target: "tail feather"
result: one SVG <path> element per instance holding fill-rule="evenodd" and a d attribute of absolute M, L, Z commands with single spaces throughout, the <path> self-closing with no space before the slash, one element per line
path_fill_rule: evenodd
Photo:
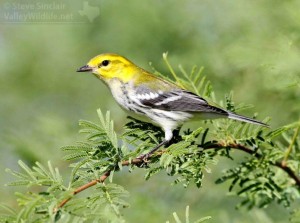
<path fill-rule="evenodd" d="M 256 120 L 243 116 L 239 115 L 229 112 L 228 113 L 228 118 L 235 120 L 236 120 L 249 123 L 260 125 L 265 127 L 269 127 L 269 125 L 262 122 L 260 122 Z"/>

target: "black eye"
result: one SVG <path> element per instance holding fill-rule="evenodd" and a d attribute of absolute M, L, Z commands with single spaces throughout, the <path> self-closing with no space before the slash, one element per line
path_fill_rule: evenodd
<path fill-rule="evenodd" d="M 108 60 L 103 60 L 101 64 L 102 66 L 106 66 L 111 62 Z"/>

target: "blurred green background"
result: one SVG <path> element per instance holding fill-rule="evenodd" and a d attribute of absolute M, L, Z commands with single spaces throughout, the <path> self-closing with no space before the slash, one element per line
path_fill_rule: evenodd
<path fill-rule="evenodd" d="M 2 0 L 0 4 L 0 81 L 0 170 L 0 202 L 15 205 L 13 192 L 20 189 L 3 186 L 12 178 L 3 169 L 8 168 L 18 170 L 17 161 L 21 159 L 32 165 L 36 161 L 44 163 L 49 160 L 67 176 L 70 170 L 67 163 L 61 160 L 62 154 L 59 148 L 80 139 L 78 133 L 78 119 L 97 121 L 96 109 L 111 110 L 117 131 L 122 133 L 122 127 L 126 121 L 126 115 L 113 100 L 105 86 L 91 75 L 84 73 L 75 73 L 76 69 L 85 64 L 91 57 L 104 52 L 114 52 L 125 56 L 145 69 L 151 70 L 149 62 L 159 71 L 168 75 L 167 69 L 162 60 L 162 53 L 168 51 L 170 62 L 176 67 L 180 63 L 189 71 L 194 64 L 205 67 L 204 73 L 212 83 L 218 100 L 231 90 L 234 90 L 234 102 L 239 103 L 253 104 L 256 108 L 245 111 L 244 115 L 251 115 L 257 111 L 260 119 L 271 116 L 270 124 L 274 128 L 299 119 L 300 77 L 299 73 L 300 55 L 300 0 L 282 1 L 277 0 L 251 1 L 236 0 L 228 1 L 195 1 L 165 0 L 141 1 L 135 0 L 123 1 L 93 0 L 72 2 L 67 0 L 46 2 L 55 5 L 47 7 L 45 1 L 19 1 Z M 265 209 L 254 209 L 250 211 L 237 211 L 234 206 L 241 200 L 227 195 L 226 185 L 214 185 L 214 181 L 220 176 L 223 169 L 235 164 L 222 159 L 218 166 L 213 168 L 212 174 L 206 174 L 203 188 L 197 190 L 193 185 L 186 190 L 179 185 L 171 187 L 172 179 L 164 175 L 155 176 L 148 182 L 144 182 L 142 169 L 131 174 L 124 171 L 115 175 L 115 180 L 131 192 L 129 209 L 123 210 L 128 222 L 164 222 L 172 217 L 173 210 L 183 215 L 186 205 L 190 205 L 192 219 L 209 215 L 214 218 L 209 222 L 287 222 L 289 211 L 275 204 Z M 63 19 L 38 17 L 27 19 L 23 16 L 32 12 L 61 14 Z M 25 8 L 32 3 L 34 8 Z"/>

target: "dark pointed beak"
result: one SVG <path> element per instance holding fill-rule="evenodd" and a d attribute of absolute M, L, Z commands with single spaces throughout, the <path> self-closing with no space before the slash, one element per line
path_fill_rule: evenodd
<path fill-rule="evenodd" d="M 86 65 L 84 66 L 83 66 L 78 69 L 77 68 L 77 72 L 89 72 L 93 70 L 93 68 L 87 65 Z"/>

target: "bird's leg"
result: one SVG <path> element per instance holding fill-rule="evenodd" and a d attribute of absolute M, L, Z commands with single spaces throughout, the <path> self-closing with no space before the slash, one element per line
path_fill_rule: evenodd
<path fill-rule="evenodd" d="M 169 139 L 169 145 L 166 146 L 168 146 L 174 143 L 177 143 L 181 141 L 182 139 L 181 135 L 179 134 L 180 132 L 180 128 L 176 128 L 178 129 L 174 129 L 172 133 L 172 137 L 170 141 Z"/>
<path fill-rule="evenodd" d="M 173 141 L 174 139 L 176 143 L 177 141 L 177 140 L 181 141 L 181 136 L 179 134 L 180 128 L 179 128 L 172 131 L 172 129 L 165 129 L 165 139 L 155 147 L 152 150 L 146 154 L 141 155 L 138 157 L 136 158 L 141 159 L 146 162 L 149 157 L 156 151 L 161 147 L 164 146 L 168 146 L 175 142 Z"/>
<path fill-rule="evenodd" d="M 161 147 L 164 145 L 168 144 L 170 141 L 171 140 L 164 140 L 160 143 L 149 152 L 145 154 L 141 155 L 138 157 L 136 158 L 140 159 L 144 160 L 144 161 L 148 159 L 151 155 Z"/>

